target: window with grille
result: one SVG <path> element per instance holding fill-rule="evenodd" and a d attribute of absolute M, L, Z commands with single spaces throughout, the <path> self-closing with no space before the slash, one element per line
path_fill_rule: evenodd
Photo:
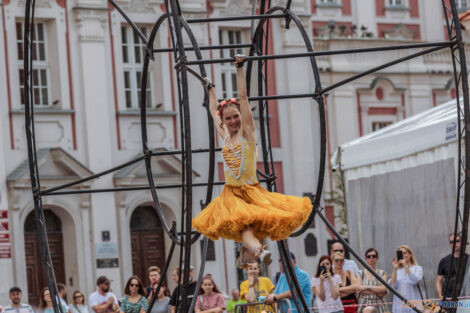
<path fill-rule="evenodd" d="M 32 43 L 32 80 L 31 85 L 33 104 L 39 106 L 46 106 L 50 105 L 50 98 L 49 65 L 47 51 L 47 37 L 45 24 L 39 22 L 34 24 Z M 23 44 L 24 28 L 24 24 L 21 22 L 16 22 L 17 55 L 19 76 L 20 102 L 23 106 L 25 104 L 24 91 L 25 82 L 24 61 L 24 48 Z"/>
<path fill-rule="evenodd" d="M 456 5 L 459 10 L 462 10 L 467 8 L 467 0 L 456 0 Z"/>
<path fill-rule="evenodd" d="M 141 85 L 145 52 L 145 44 L 138 35 L 130 26 L 124 25 L 121 28 L 122 49 L 123 67 L 124 82 L 125 100 L 126 108 L 130 109 L 135 108 L 139 108 L 141 104 Z M 151 71 L 149 71 L 148 76 L 146 92 L 146 104 L 148 108 L 153 108 L 153 98 L 151 84 Z M 142 33 L 146 36 L 147 31 L 145 27 L 141 27 Z"/>
<path fill-rule="evenodd" d="M 223 98 L 234 98 L 238 97 L 237 87 L 236 68 L 230 63 L 222 63 L 221 66 L 221 78 L 222 86 Z M 221 45 L 234 44 L 243 44 L 243 33 L 244 31 L 240 29 L 236 30 L 230 29 L 220 29 L 219 32 L 219 42 Z M 233 49 L 222 49 L 220 53 L 221 53 L 221 58 L 234 58 L 235 55 L 240 54 L 246 54 L 243 48 L 237 48 Z"/>
<path fill-rule="evenodd" d="M 389 0 L 389 5 L 392 6 L 404 6 L 404 0 Z"/>
<path fill-rule="evenodd" d="M 330 4 L 333 3 L 331 4 L 336 4 L 338 3 L 337 1 L 339 0 L 320 0 L 320 3 L 325 3 Z"/>
<path fill-rule="evenodd" d="M 388 121 L 384 121 L 386 122 L 372 122 L 372 131 L 375 131 L 385 127 L 392 124 L 394 122 Z"/>

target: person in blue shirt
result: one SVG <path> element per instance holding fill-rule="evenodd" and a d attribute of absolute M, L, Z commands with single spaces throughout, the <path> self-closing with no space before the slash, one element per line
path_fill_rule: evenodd
<path fill-rule="evenodd" d="M 290 303 L 291 311 L 288 312 L 297 313 L 299 312 L 296 309 L 295 305 L 286 277 L 285 273 L 282 273 L 275 288 L 273 293 L 269 295 L 266 299 L 264 303 L 267 304 L 271 304 L 282 301 L 284 299 L 289 299 Z M 289 252 L 292 263 L 295 269 L 296 276 L 298 281 L 304 297 L 308 305 L 310 306 L 312 299 L 312 291 L 311 282 L 308 274 L 297 266 L 295 256 L 292 252 Z M 280 303 L 280 312 L 287 312 L 287 308 L 285 308 L 286 304 L 284 303 Z M 283 271 L 281 260 L 279 260 L 281 272 Z"/>

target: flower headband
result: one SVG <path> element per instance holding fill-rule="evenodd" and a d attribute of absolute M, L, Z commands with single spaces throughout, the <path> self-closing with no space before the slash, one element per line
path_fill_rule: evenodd
<path fill-rule="evenodd" d="M 238 104 L 238 103 L 235 98 L 230 98 L 232 99 L 222 101 L 220 104 L 220 107 L 218 111 L 217 110 L 217 115 L 220 116 L 221 114 L 221 112 L 224 106 L 230 103 Z"/>

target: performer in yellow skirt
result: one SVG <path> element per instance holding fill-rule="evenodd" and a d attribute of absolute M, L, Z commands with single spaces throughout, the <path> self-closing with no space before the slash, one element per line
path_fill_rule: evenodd
<path fill-rule="evenodd" d="M 237 56 L 234 63 L 237 67 L 237 79 L 239 102 L 234 99 L 222 101 L 219 105 L 214 86 L 206 77 L 206 86 L 209 90 L 210 102 L 210 110 L 218 133 L 224 140 L 222 151 L 224 162 L 225 186 L 220 196 L 216 198 L 192 220 L 192 224 L 195 229 L 212 240 L 216 240 L 220 237 L 227 239 L 231 239 L 244 244 L 240 258 L 236 261 L 241 268 L 250 260 L 261 258 L 262 262 L 267 264 L 271 263 L 270 252 L 265 250 L 261 242 L 268 237 L 273 240 L 281 240 L 286 238 L 307 220 L 312 208 L 311 201 L 307 198 L 289 196 L 265 190 L 259 183 L 256 176 L 257 154 L 255 134 L 255 124 L 247 95 L 246 83 L 243 68 L 243 56 Z"/>

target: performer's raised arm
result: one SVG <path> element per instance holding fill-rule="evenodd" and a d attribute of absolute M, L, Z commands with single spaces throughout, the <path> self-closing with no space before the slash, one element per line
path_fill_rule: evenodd
<path fill-rule="evenodd" d="M 219 105 L 215 89 L 215 87 L 210 81 L 207 77 L 203 79 L 205 80 L 205 86 L 208 90 L 209 96 L 209 106 L 210 112 L 212 117 L 217 131 L 219 135 L 223 138 L 227 137 L 227 133 L 224 127 L 220 116 L 219 115 Z"/>
<path fill-rule="evenodd" d="M 240 111 L 242 119 L 243 129 L 243 136 L 250 141 L 255 142 L 255 123 L 248 99 L 246 82 L 245 75 L 243 68 L 244 56 L 236 55 L 234 64 L 237 68 L 237 84 L 238 92 L 240 107 Z"/>

